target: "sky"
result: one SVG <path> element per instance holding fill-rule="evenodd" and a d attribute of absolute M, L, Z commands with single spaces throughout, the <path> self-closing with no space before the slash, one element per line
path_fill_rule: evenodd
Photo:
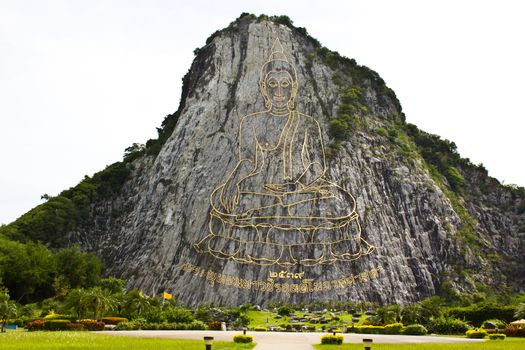
<path fill-rule="evenodd" d="M 182 77 L 190 67 L 194 49 L 203 46 L 207 37 L 217 30 L 225 27 L 243 12 L 272 15 L 288 15 L 296 26 L 303 27 L 325 46 L 375 70 L 397 94 L 408 121 L 427 131 L 455 142 L 461 155 L 476 164 L 483 163 L 490 175 L 507 184 L 525 185 L 524 139 L 525 47 L 523 43 L 525 2 L 506 0 L 491 1 L 413 0 L 252 1 L 70 0 L 0 0 L 0 223 L 7 224 L 40 203 L 42 194 L 56 195 L 106 166 L 122 159 L 124 149 L 135 142 L 144 143 L 154 136 L 164 117 L 178 109 Z"/>

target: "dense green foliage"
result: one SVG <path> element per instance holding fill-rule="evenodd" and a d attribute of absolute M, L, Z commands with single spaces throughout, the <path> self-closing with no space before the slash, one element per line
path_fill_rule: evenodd
<path fill-rule="evenodd" d="M 64 191 L 55 197 L 43 196 L 47 201 L 31 210 L 10 224 L 0 227 L 0 233 L 11 239 L 22 241 L 38 241 L 55 246 L 63 245 L 66 235 L 88 218 L 91 203 L 98 200 L 111 198 L 119 192 L 131 171 L 131 164 L 122 162 L 117 162 L 90 177 L 87 176 L 76 186 Z"/>
<path fill-rule="evenodd" d="M 4 286 L 9 290 L 11 295 L 15 300 L 23 302 L 32 302 L 63 293 L 72 288 L 93 286 L 99 281 L 102 271 L 102 262 L 95 255 L 83 252 L 76 246 L 59 250 L 56 254 L 40 243 L 29 242 L 23 243 L 0 237 L 0 278 Z"/>

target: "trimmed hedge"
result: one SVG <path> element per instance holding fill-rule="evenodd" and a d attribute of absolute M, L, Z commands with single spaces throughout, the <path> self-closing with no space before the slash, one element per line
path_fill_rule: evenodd
<path fill-rule="evenodd" d="M 79 323 L 70 323 L 65 325 L 68 331 L 84 331 L 85 329 L 83 324 Z"/>
<path fill-rule="evenodd" d="M 206 328 L 205 324 L 200 321 L 194 321 L 190 323 L 152 323 L 141 321 L 132 321 L 128 322 L 122 322 L 117 325 L 116 330 L 205 330 Z"/>
<path fill-rule="evenodd" d="M 117 325 L 122 322 L 128 322 L 130 321 L 126 318 L 120 317 L 104 317 L 99 320 L 107 325 Z"/>
<path fill-rule="evenodd" d="M 486 337 L 487 337 L 488 333 L 483 329 L 472 329 L 474 330 L 470 330 L 465 333 L 468 339 L 469 338 L 482 339 Z"/>
<path fill-rule="evenodd" d="M 403 324 L 401 323 L 394 323 L 392 324 L 388 324 L 384 326 L 384 334 L 401 334 L 401 333 L 403 329 Z"/>
<path fill-rule="evenodd" d="M 68 325 L 72 323 L 68 320 L 63 320 L 59 319 L 53 320 L 54 319 L 50 320 L 45 320 L 43 323 L 43 329 L 51 331 L 69 330 L 68 329 Z"/>
<path fill-rule="evenodd" d="M 423 325 L 417 324 L 411 324 L 413 325 L 409 325 L 403 328 L 402 333 L 402 334 L 407 335 L 425 335 L 429 332 L 428 331 Z"/>
<path fill-rule="evenodd" d="M 208 330 L 222 330 L 222 327 L 221 322 L 217 321 L 211 321 L 207 323 L 207 326 Z"/>
<path fill-rule="evenodd" d="M 429 321 L 427 325 L 427 328 L 430 333 L 451 335 L 454 334 L 463 334 L 470 329 L 467 323 L 459 319 L 451 318 L 439 317 L 441 318 L 436 318 Z"/>
<path fill-rule="evenodd" d="M 257 327 L 253 327 L 252 330 L 256 332 L 264 332 L 268 331 L 268 328 L 263 326 L 255 326 Z"/>
<path fill-rule="evenodd" d="M 30 321 L 25 324 L 25 328 L 29 331 L 38 331 L 43 330 L 44 321 L 40 319 L 36 320 Z"/>
<path fill-rule="evenodd" d="M 517 329 L 519 328 L 508 327 L 510 328 L 505 329 L 504 333 L 505 333 L 506 336 L 511 337 L 525 337 L 525 328 Z"/>
<path fill-rule="evenodd" d="M 236 335 L 233 337 L 233 341 L 236 343 L 252 343 L 253 341 L 253 337 L 248 335 L 240 334 L 238 335 Z"/>
<path fill-rule="evenodd" d="M 348 331 L 352 331 L 357 333 L 366 334 L 401 334 L 403 329 L 403 323 L 394 323 L 383 326 L 364 325 L 351 328 L 348 329 Z"/>
<path fill-rule="evenodd" d="M 504 334 L 489 334 L 489 339 L 494 340 L 504 340 L 506 337 L 506 335 Z"/>
<path fill-rule="evenodd" d="M 105 324 L 104 322 L 100 322 L 95 320 L 89 319 L 82 319 L 84 320 L 80 320 L 78 323 L 82 324 L 86 330 L 91 331 L 100 331 L 104 330 Z"/>
<path fill-rule="evenodd" d="M 323 335 L 325 336 L 321 337 L 321 344 L 335 344 L 339 345 L 343 343 L 343 341 L 344 337 L 339 335 Z"/>
<path fill-rule="evenodd" d="M 64 314 L 50 314 L 44 317 L 44 321 L 53 320 L 67 320 L 71 322 L 75 322 L 77 320 L 76 316 Z"/>

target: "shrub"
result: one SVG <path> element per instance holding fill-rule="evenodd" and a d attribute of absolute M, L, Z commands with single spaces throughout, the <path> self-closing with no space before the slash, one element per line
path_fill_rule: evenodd
<path fill-rule="evenodd" d="M 86 330 L 91 331 L 99 331 L 104 330 L 105 323 L 90 319 L 83 319 L 78 322 L 78 323 L 82 324 Z"/>
<path fill-rule="evenodd" d="M 339 345 L 343 343 L 343 336 L 337 335 L 324 335 L 321 339 L 321 344 L 335 344 Z"/>
<path fill-rule="evenodd" d="M 481 326 L 483 321 L 493 319 L 503 320 L 505 322 L 511 322 L 514 318 L 515 306 L 508 306 L 487 302 L 476 304 L 474 304 L 467 307 L 458 307 L 450 309 L 447 313 L 452 317 L 460 319 L 464 319 L 473 323 L 477 327 Z"/>
<path fill-rule="evenodd" d="M 401 323 L 394 323 L 392 324 L 388 324 L 384 326 L 384 334 L 401 334 L 401 332 L 403 328 L 403 324 Z"/>
<path fill-rule="evenodd" d="M 76 321 L 76 316 L 65 314 L 60 314 L 52 313 L 48 315 L 47 314 L 44 318 L 44 321 L 53 320 L 68 320 L 72 322 Z"/>
<path fill-rule="evenodd" d="M 44 321 L 39 319 L 40 320 L 35 320 L 27 322 L 25 326 L 25 328 L 29 331 L 38 331 L 43 329 Z"/>
<path fill-rule="evenodd" d="M 508 327 L 510 328 L 506 328 L 504 332 L 506 336 L 511 337 L 525 337 L 525 328 L 517 329 L 519 328 Z"/>
<path fill-rule="evenodd" d="M 253 337 L 248 335 L 238 334 L 240 335 L 236 335 L 233 337 L 233 341 L 236 343 L 252 343 L 253 341 Z"/>
<path fill-rule="evenodd" d="M 43 329 L 53 331 L 63 330 L 67 330 L 68 325 L 72 323 L 68 320 L 45 320 L 43 323 Z"/>
<path fill-rule="evenodd" d="M 443 334 L 464 334 L 469 328 L 468 324 L 461 320 L 453 318 L 447 317 L 441 317 L 430 320 L 427 325 L 428 330 L 430 333 Z"/>
<path fill-rule="evenodd" d="M 359 326 L 355 327 L 355 331 L 356 333 L 367 334 L 384 334 L 385 332 L 385 327 L 383 326 L 363 325 L 361 326 Z"/>
<path fill-rule="evenodd" d="M 117 325 L 122 322 L 128 322 L 130 321 L 126 318 L 120 317 L 104 317 L 99 320 L 107 325 Z"/>
<path fill-rule="evenodd" d="M 284 316 L 288 316 L 294 312 L 295 310 L 290 306 L 287 305 L 279 307 L 278 312 L 279 315 Z"/>
<path fill-rule="evenodd" d="M 492 340 L 504 340 L 506 337 L 506 335 L 504 334 L 489 334 L 489 339 Z"/>
<path fill-rule="evenodd" d="M 221 322 L 217 321 L 210 321 L 212 322 L 208 322 L 207 327 L 210 330 L 220 330 L 222 329 Z"/>
<path fill-rule="evenodd" d="M 206 329 L 206 325 L 203 322 L 196 320 L 193 321 L 187 324 L 187 328 L 185 329 L 192 330 L 204 330 Z"/>
<path fill-rule="evenodd" d="M 137 330 L 142 329 L 140 326 L 141 323 L 133 321 L 129 322 L 122 322 L 117 325 L 116 330 Z"/>
<path fill-rule="evenodd" d="M 258 332 L 264 332 L 268 331 L 268 328 L 263 326 L 255 326 L 257 327 L 253 327 L 252 330 Z"/>
<path fill-rule="evenodd" d="M 466 333 L 467 338 L 471 338 L 482 339 L 486 337 L 487 336 L 487 332 L 483 329 L 475 329 L 471 330 L 468 330 Z"/>
<path fill-rule="evenodd" d="M 428 333 L 427 329 L 423 326 L 419 324 L 412 324 L 414 325 L 409 325 L 403 328 L 402 333 L 402 334 L 407 335 L 425 335 Z"/>
<path fill-rule="evenodd" d="M 68 323 L 70 324 L 66 324 L 66 329 L 69 331 L 84 331 L 85 329 L 83 324 L 79 323 Z"/>
<path fill-rule="evenodd" d="M 168 322 L 160 323 L 156 323 L 146 322 L 142 320 L 137 320 L 135 321 L 125 322 L 121 322 L 117 325 L 116 330 L 205 330 L 206 328 L 205 324 L 199 321 L 194 321 L 190 323 L 166 323 Z"/>
<path fill-rule="evenodd" d="M 190 310 L 180 307 L 176 307 L 174 308 L 170 308 L 165 311 L 166 320 L 169 322 L 178 323 L 189 323 L 193 321 L 195 319 L 192 312 Z"/>

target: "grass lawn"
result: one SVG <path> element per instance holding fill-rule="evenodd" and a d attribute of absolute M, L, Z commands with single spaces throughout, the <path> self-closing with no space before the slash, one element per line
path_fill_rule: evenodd
<path fill-rule="evenodd" d="M 127 337 L 120 337 L 89 333 L 91 332 L 38 332 L 12 331 L 0 335 L 0 349 L 5 350 L 15 349 L 20 350 L 78 350 L 82 349 L 97 350 L 160 350 L 164 349 L 177 350 L 200 350 L 204 349 L 204 344 L 202 340 L 170 339 L 139 338 Z M 214 341 L 213 346 L 213 350 L 234 350 L 251 349 L 255 345 L 239 344 L 231 342 L 224 342 Z"/>
<path fill-rule="evenodd" d="M 418 344 L 381 344 L 377 343 L 372 345 L 372 350 L 521 350 L 525 349 L 525 338 L 508 338 L 502 341 L 500 340 L 488 340 L 484 342 L 476 343 L 452 344 L 438 344 L 434 343 Z M 362 342 L 349 344 L 337 345 L 314 345 L 315 349 L 320 350 L 363 350 Z"/>

